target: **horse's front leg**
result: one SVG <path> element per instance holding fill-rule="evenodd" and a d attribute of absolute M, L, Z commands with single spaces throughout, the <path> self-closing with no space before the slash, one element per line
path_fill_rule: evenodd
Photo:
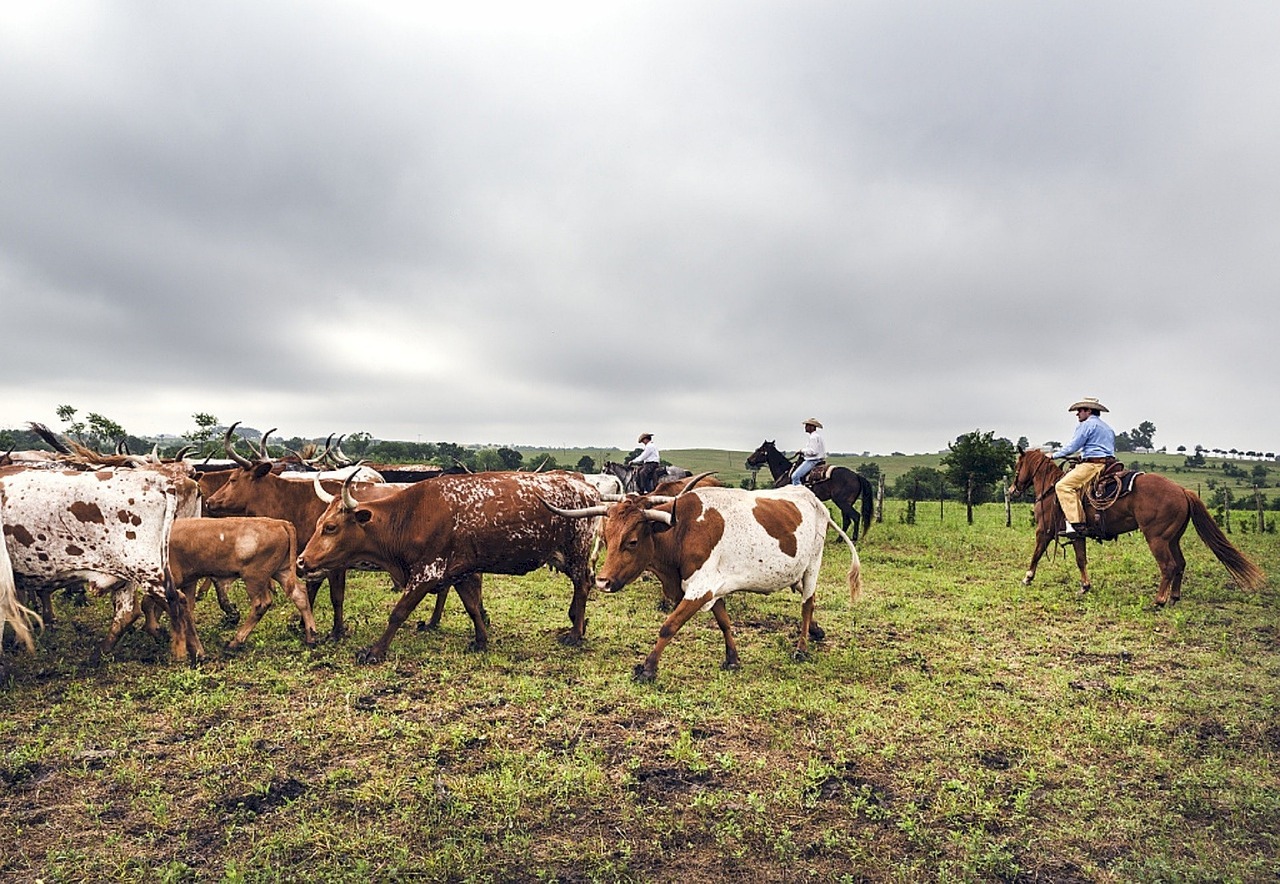
<path fill-rule="evenodd" d="M 1082 537 L 1078 537 L 1072 541 L 1077 566 L 1080 572 L 1081 585 L 1080 590 L 1080 595 L 1084 595 L 1091 591 L 1092 587 L 1087 568 L 1087 557 L 1086 538 Z"/>
<path fill-rule="evenodd" d="M 1052 534 L 1048 532 L 1042 532 L 1037 529 L 1035 545 L 1030 563 L 1022 582 L 1024 586 L 1029 586 L 1033 580 L 1040 560 L 1044 554 L 1048 547 Z"/>

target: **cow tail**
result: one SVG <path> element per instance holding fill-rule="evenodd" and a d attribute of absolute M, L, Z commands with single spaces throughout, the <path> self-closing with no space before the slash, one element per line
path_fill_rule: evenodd
<path fill-rule="evenodd" d="M 18 640 L 31 652 L 35 650 L 30 627 L 32 623 L 43 625 L 39 614 L 22 605 L 18 600 L 16 584 L 6 543 L 0 535 L 0 638 L 6 622 L 11 625 Z"/>
<path fill-rule="evenodd" d="M 828 523 L 844 541 L 849 546 L 851 557 L 851 562 L 847 577 L 851 602 L 857 602 L 861 592 L 861 568 L 859 555 L 855 545 L 838 523 L 832 517 L 830 511 L 824 504 L 821 509 L 826 513 Z"/>
<path fill-rule="evenodd" d="M 1207 508 L 1198 496 L 1188 491 L 1186 495 L 1191 509 L 1191 519 L 1200 538 L 1243 588 L 1252 590 L 1262 588 L 1266 582 L 1266 576 L 1261 570 L 1231 543 L 1213 519 Z"/>

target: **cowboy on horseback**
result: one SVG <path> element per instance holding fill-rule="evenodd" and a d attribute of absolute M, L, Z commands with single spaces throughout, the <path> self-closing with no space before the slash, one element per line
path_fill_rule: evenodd
<path fill-rule="evenodd" d="M 1080 461 L 1065 474 L 1055 485 L 1056 494 L 1066 519 L 1066 527 L 1060 536 L 1072 539 L 1092 534 L 1085 523 L 1082 495 L 1108 464 L 1115 461 L 1115 432 L 1099 416 L 1109 410 L 1095 398 L 1086 397 L 1070 405 L 1068 410 L 1075 412 L 1079 424 L 1072 439 L 1051 453 L 1052 458 L 1057 459 L 1078 453 Z"/>
<path fill-rule="evenodd" d="M 645 432 L 638 437 L 638 444 L 643 445 L 643 450 L 627 464 L 636 470 L 635 482 L 638 490 L 641 494 L 647 494 L 652 492 L 656 484 L 657 474 L 661 468 L 661 464 L 659 451 L 653 440 L 653 433 Z"/>
<path fill-rule="evenodd" d="M 791 472 L 790 484 L 795 485 L 802 485 L 806 476 L 820 463 L 826 459 L 827 454 L 825 444 L 821 433 L 822 423 L 815 418 L 810 418 L 803 423 L 807 438 L 804 446 L 798 454 L 800 461 Z"/>

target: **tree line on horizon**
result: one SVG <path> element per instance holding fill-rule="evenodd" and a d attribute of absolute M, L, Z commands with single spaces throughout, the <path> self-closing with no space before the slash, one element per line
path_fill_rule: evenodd
<path fill-rule="evenodd" d="M 1025 435 L 1016 442 L 978 429 L 950 441 L 940 469 L 916 465 L 884 487 L 886 496 L 907 500 L 953 499 L 978 504 L 1000 499 L 1019 449 L 1030 447 Z M 446 442 L 417 442 L 376 439 L 364 431 L 341 436 L 341 452 L 351 458 L 380 463 L 417 463 L 447 466 L 461 465 L 473 471 L 536 469 L 568 469 L 591 474 L 604 468 L 589 455 L 583 455 L 574 463 L 559 464 L 553 454 L 539 454 L 534 462 L 527 462 L 523 452 L 508 446 L 487 447 Z M 162 455 L 172 456 L 185 446 L 193 446 L 192 457 L 222 458 L 225 427 L 214 414 L 193 412 L 194 427 L 160 446 L 158 440 L 130 435 L 119 423 L 92 411 L 81 417 L 78 408 L 60 404 L 55 412 L 64 425 L 62 432 L 82 445 L 100 451 L 116 451 L 118 446 L 142 454 L 158 447 Z M 1116 452 L 1153 451 L 1156 426 L 1144 420 L 1136 428 L 1117 434 Z M 317 456 L 328 440 L 293 437 L 268 440 L 269 456 L 283 456 L 289 453 Z M 47 447 L 39 435 L 28 429 L 0 429 L 0 450 Z M 1205 467 L 1205 453 L 1275 459 L 1273 454 L 1214 449 L 1196 445 L 1194 454 L 1186 458 L 1186 468 Z M 853 469 L 875 485 L 880 484 L 881 467 L 874 459 L 859 464 Z M 262 430 L 238 426 L 236 434 L 256 444 L 262 437 Z M 1269 479 L 1264 465 L 1259 464 L 1252 477 L 1256 486 L 1265 487 Z M 1227 462 L 1223 467 L 1228 478 L 1250 478 Z M 621 459 L 633 458 L 640 450 L 634 448 Z M 1044 446 L 1057 447 L 1061 443 L 1049 440 Z"/>

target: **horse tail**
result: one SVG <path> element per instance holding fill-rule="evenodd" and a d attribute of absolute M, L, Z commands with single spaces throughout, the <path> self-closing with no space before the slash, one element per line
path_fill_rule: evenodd
<path fill-rule="evenodd" d="M 873 515 L 874 507 L 873 491 L 870 482 L 864 477 L 855 473 L 858 477 L 861 485 L 861 498 L 862 502 L 861 509 L 862 535 L 864 538 L 870 527 Z"/>
<path fill-rule="evenodd" d="M 1232 544 L 1214 520 L 1205 505 L 1197 495 L 1187 490 L 1186 494 L 1191 510 L 1191 519 L 1200 538 L 1226 568 L 1241 586 L 1247 589 L 1258 589 L 1266 584 L 1266 576 L 1260 569 Z"/>
<path fill-rule="evenodd" d="M 844 541 L 848 545 L 851 555 L 850 568 L 847 575 L 847 579 L 851 602 L 856 602 L 860 596 L 861 588 L 861 567 L 859 554 L 854 543 L 832 516 L 830 511 L 826 505 L 822 503 L 821 508 L 826 515 L 828 523 Z"/>

